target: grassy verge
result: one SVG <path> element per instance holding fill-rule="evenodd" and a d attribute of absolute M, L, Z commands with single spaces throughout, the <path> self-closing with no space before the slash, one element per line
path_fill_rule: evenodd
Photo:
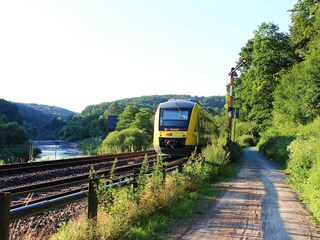
<path fill-rule="evenodd" d="M 207 147 L 203 152 L 201 156 L 192 156 L 184 167 L 183 173 L 174 172 L 164 178 L 162 169 L 163 167 L 162 159 L 159 157 L 156 167 L 152 176 L 146 176 L 148 170 L 146 158 L 141 170 L 138 182 L 138 187 L 134 192 L 131 187 L 117 189 L 113 188 L 106 190 L 99 190 L 99 197 L 100 205 L 96 225 L 89 221 L 83 216 L 76 220 L 68 222 L 61 227 L 58 233 L 51 237 L 52 240 L 69 239 L 159 239 L 167 232 L 174 221 L 192 216 L 196 211 L 198 199 L 208 198 L 212 199 L 216 196 L 216 192 L 210 183 L 231 176 L 235 173 L 235 164 L 230 164 L 231 160 L 230 153 L 226 152 L 221 142 L 216 142 L 215 144 Z"/>

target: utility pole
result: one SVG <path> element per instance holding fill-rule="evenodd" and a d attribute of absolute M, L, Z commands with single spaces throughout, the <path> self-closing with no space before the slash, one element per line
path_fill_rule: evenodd
<path fill-rule="evenodd" d="M 232 142 L 231 141 L 232 125 L 232 119 L 234 110 L 233 107 L 233 87 L 234 77 L 237 76 L 236 71 L 238 69 L 244 64 L 247 63 L 247 59 L 243 59 L 236 67 L 230 69 L 232 70 L 227 74 L 230 76 L 230 96 L 228 110 L 229 113 L 228 118 L 228 143 Z"/>

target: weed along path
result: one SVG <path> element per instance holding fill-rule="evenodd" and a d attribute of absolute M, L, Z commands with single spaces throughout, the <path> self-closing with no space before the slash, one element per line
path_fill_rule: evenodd
<path fill-rule="evenodd" d="M 222 190 L 219 198 L 209 207 L 201 210 L 205 213 L 183 225 L 168 239 L 266 239 L 275 240 L 298 239 L 320 239 L 320 232 L 316 225 L 310 221 L 310 213 L 299 201 L 295 192 L 284 182 L 285 175 L 253 148 L 247 148 L 243 150 L 243 155 L 237 176 L 219 185 Z"/>

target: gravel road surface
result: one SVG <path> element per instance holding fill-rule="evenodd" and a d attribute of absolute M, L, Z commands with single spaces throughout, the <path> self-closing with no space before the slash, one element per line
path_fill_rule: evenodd
<path fill-rule="evenodd" d="M 320 239 L 320 232 L 316 225 L 310 219 L 310 212 L 298 201 L 296 192 L 293 190 L 284 182 L 285 176 L 272 162 L 268 161 L 258 152 L 253 148 L 247 148 L 243 150 L 243 155 L 237 176 L 225 182 L 219 184 L 222 190 L 219 198 L 202 210 L 206 213 L 197 218 L 189 220 L 174 233 L 169 239 L 265 239 L 276 240 L 299 239 Z"/>

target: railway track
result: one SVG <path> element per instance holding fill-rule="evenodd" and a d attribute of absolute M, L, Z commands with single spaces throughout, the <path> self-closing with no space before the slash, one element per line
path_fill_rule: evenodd
<path fill-rule="evenodd" d="M 72 158 L 65 159 L 44 161 L 27 163 L 15 164 L 4 165 L 0 165 L 0 177 L 4 176 L 8 176 L 16 174 L 22 174 L 28 172 L 42 171 L 44 170 L 62 168 L 72 167 L 90 164 L 102 163 L 105 162 L 112 161 L 116 158 L 119 160 L 126 160 L 144 156 L 147 155 L 148 157 L 152 156 L 156 156 L 156 152 L 153 150 L 147 150 L 149 151 L 132 152 L 128 153 L 110 154 L 97 155 L 88 157 Z"/>
<path fill-rule="evenodd" d="M 20 207 L 26 205 L 51 199 L 68 194 L 71 192 L 77 192 L 88 189 L 89 170 L 93 167 L 99 175 L 108 176 L 115 159 L 117 159 L 117 164 L 116 171 L 118 175 L 125 175 L 125 171 L 129 172 L 134 168 L 139 168 L 146 155 L 150 163 L 154 162 L 157 156 L 154 151 L 142 151 L 133 153 L 111 154 L 99 155 L 90 157 L 76 158 L 62 160 L 58 160 L 20 164 L 8 165 L 0 166 L 0 192 L 10 192 L 11 196 L 11 209 Z"/>
<path fill-rule="evenodd" d="M 147 155 L 148 159 L 156 159 L 157 155 L 155 151 L 142 151 L 132 153 L 114 154 L 98 155 L 90 157 L 76 158 L 61 160 L 56 160 L 50 161 L 8 165 L 0 166 L 0 191 L 10 191 L 12 187 L 28 185 L 32 183 L 36 183 L 50 181 L 71 176 L 88 173 L 92 166 L 96 171 L 110 168 L 112 165 L 114 160 L 117 159 L 117 166 L 127 165 L 130 163 L 135 163 L 142 162 L 145 156 Z"/>
<path fill-rule="evenodd" d="M 9 192 L 11 198 L 10 205 L 10 209 L 13 209 L 32 204 L 53 199 L 82 191 L 88 190 L 89 171 L 93 167 L 98 175 L 108 178 L 113 162 L 117 159 L 116 167 L 114 173 L 116 177 L 112 180 L 116 182 L 128 178 L 134 178 L 134 174 L 141 168 L 145 156 L 148 157 L 149 168 L 152 169 L 154 163 L 157 159 L 157 154 L 153 151 L 143 151 L 134 153 L 114 154 L 100 155 L 91 157 L 77 158 L 62 160 L 10 165 L 1 166 L 0 185 L 0 192 Z M 168 167 L 178 164 L 181 159 L 176 160 L 174 159 L 165 159 Z M 186 161 L 185 157 L 183 160 Z"/>
<path fill-rule="evenodd" d="M 157 155 L 155 151 L 143 151 L 134 153 L 114 154 L 100 155 L 96 156 L 79 158 L 22 164 L 6 165 L 0 167 L 0 192 L 6 192 L 10 194 L 10 214 L 17 216 L 15 213 L 19 212 L 22 208 L 41 204 L 66 198 L 71 195 L 77 195 L 88 196 L 89 180 L 89 172 L 92 166 L 97 175 L 106 177 L 109 180 L 110 171 L 115 159 L 117 159 L 117 163 L 114 172 L 115 176 L 112 180 L 113 184 L 125 180 L 129 179 L 133 181 L 140 168 L 145 157 L 147 154 L 150 171 L 152 171 L 153 164 L 157 159 Z M 164 159 L 166 167 L 169 168 L 173 166 L 177 166 L 188 158 L 181 159 Z M 44 215 L 39 215 L 39 222 L 43 221 Z M 28 221 L 23 220 L 22 222 L 28 223 Z M 12 233 L 12 229 L 9 231 Z"/>

